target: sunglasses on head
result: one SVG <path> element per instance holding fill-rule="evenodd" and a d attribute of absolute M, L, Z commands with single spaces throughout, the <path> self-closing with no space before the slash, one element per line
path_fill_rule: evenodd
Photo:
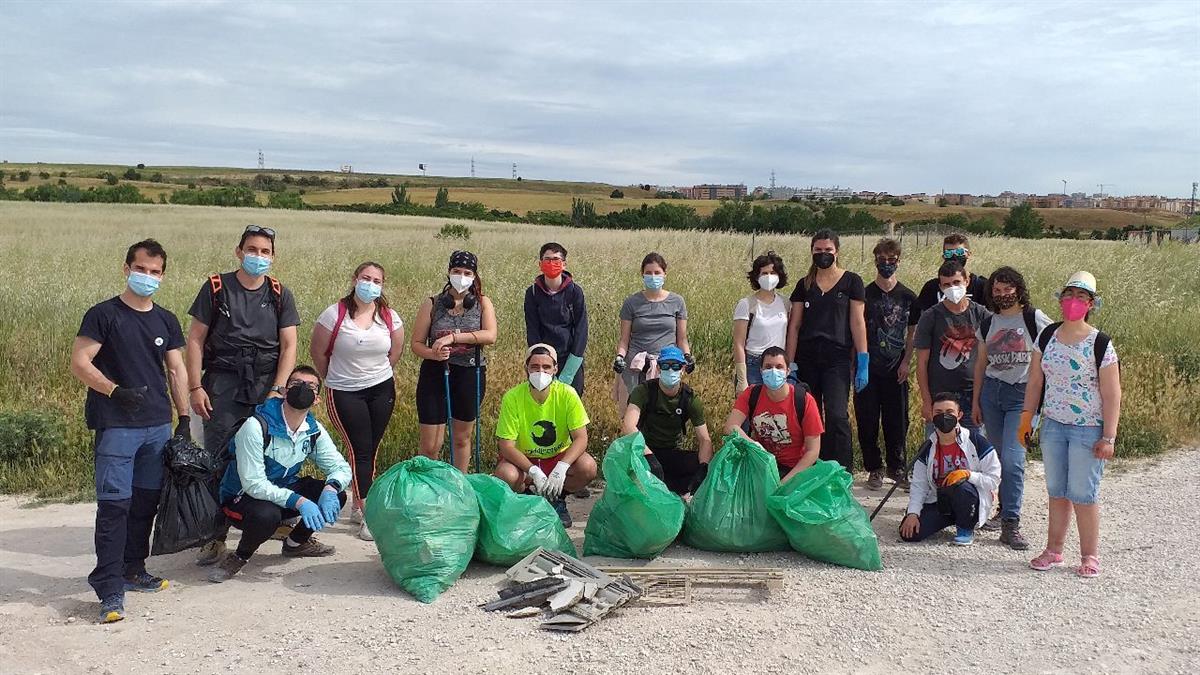
<path fill-rule="evenodd" d="M 256 225 L 248 225 L 242 234 L 260 234 L 274 240 L 276 233 L 272 228 L 264 227 Z"/>
<path fill-rule="evenodd" d="M 668 362 L 659 364 L 660 370 L 664 370 L 677 371 L 682 370 L 685 366 L 685 364 L 676 362 Z"/>
<path fill-rule="evenodd" d="M 966 256 L 968 252 L 968 249 L 960 247 L 960 248 L 945 250 L 943 252 L 943 257 L 948 260 L 954 257 L 959 256 Z"/>

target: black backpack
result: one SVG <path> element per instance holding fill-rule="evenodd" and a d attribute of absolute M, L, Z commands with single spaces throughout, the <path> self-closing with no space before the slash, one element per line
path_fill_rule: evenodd
<path fill-rule="evenodd" d="M 694 392 L 685 384 L 680 384 L 679 406 L 674 411 L 680 422 L 681 432 L 686 434 L 689 418 L 689 408 Z M 660 392 L 659 379 L 646 380 L 647 392 L 647 402 L 646 406 L 649 411 L 657 411 Z M 640 431 L 647 417 L 644 410 L 639 419 L 638 428 Z"/>
<path fill-rule="evenodd" d="M 1098 376 L 1111 340 L 1110 337 L 1102 331 L 1098 331 L 1094 345 L 1094 358 L 1096 370 Z M 1047 326 L 1037 337 L 1038 351 L 1044 355 L 1051 339 L 1063 322 L 1056 322 Z M 1044 404 L 1046 383 L 1043 377 L 1043 390 L 1038 406 L 1038 412 L 1040 413 Z"/>
<path fill-rule="evenodd" d="M 806 406 L 806 396 L 809 392 L 808 386 L 802 381 L 792 382 L 794 391 L 794 404 L 798 421 L 802 423 Z M 750 422 L 754 415 L 759 400 L 766 386 L 759 384 L 751 386 L 748 404 L 748 413 L 742 427 L 746 434 L 750 435 Z"/>

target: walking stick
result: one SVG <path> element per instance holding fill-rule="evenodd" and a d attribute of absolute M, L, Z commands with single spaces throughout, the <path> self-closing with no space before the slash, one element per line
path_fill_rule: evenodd
<path fill-rule="evenodd" d="M 446 404 L 447 418 L 446 423 L 449 439 L 449 460 L 453 467 L 455 458 L 452 408 L 450 386 L 450 374 L 449 361 L 446 361 L 444 368 L 444 385 L 446 400 Z"/>
<path fill-rule="evenodd" d="M 907 433 L 910 422 L 906 414 L 904 426 L 904 436 L 905 440 L 904 449 L 904 462 L 907 466 L 906 472 L 906 476 L 911 473 L 915 464 L 917 457 L 914 457 L 911 463 L 908 462 L 907 455 Z M 877 506 L 871 514 L 868 520 L 873 520 L 890 498 L 897 488 L 899 483 L 895 481 L 883 499 Z M 904 396 L 906 402 L 909 391 L 907 381 L 903 387 Z"/>
<path fill-rule="evenodd" d="M 474 469 L 475 473 L 480 473 L 480 453 L 481 413 L 480 409 L 481 403 L 481 358 L 480 349 L 477 344 L 475 347 L 475 392 L 476 412 L 474 446 Z"/>

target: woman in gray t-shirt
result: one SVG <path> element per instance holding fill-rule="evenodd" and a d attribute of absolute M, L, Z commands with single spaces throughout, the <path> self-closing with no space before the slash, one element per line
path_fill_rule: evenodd
<path fill-rule="evenodd" d="M 1023 494 L 1025 451 L 1018 434 L 1032 354 L 1038 334 L 1051 322 L 1046 315 L 1032 306 L 1025 280 L 1017 270 L 1007 266 L 996 269 L 986 283 L 983 299 L 993 314 L 982 320 L 979 327 L 980 351 L 974 367 L 972 416 L 975 425 L 985 425 L 988 438 L 997 449 L 1002 466 L 998 513 L 985 527 L 1002 529 L 1000 542 L 1016 550 L 1026 550 L 1029 545 L 1019 528 Z"/>
<path fill-rule="evenodd" d="M 649 371 L 662 348 L 674 344 L 684 351 L 688 372 L 694 371 L 694 361 L 691 356 L 687 335 L 687 312 L 685 300 L 677 294 L 664 289 L 667 269 L 667 263 L 659 253 L 651 252 L 643 259 L 641 268 L 644 290 L 626 298 L 620 312 L 620 335 L 613 367 L 619 376 L 615 393 L 619 414 L 623 415 L 630 391 L 646 380 L 645 373 Z"/>

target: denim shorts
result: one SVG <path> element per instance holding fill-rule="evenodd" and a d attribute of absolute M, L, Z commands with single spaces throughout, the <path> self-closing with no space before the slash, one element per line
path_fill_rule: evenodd
<path fill-rule="evenodd" d="M 1099 495 L 1099 486 L 1106 461 L 1094 457 L 1093 446 L 1102 436 L 1102 426 L 1079 426 L 1063 424 L 1048 418 L 1043 418 L 1040 433 L 1040 442 L 1048 494 L 1052 498 L 1065 498 L 1076 504 L 1095 504 Z"/>

